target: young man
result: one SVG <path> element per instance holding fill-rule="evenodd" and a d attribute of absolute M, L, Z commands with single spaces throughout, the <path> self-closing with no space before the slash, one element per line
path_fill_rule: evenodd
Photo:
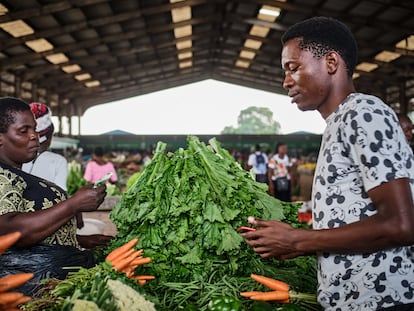
<path fill-rule="evenodd" d="M 315 17 L 291 26 L 282 38 L 282 66 L 285 72 L 284 86 L 292 100 L 302 111 L 317 110 L 328 123 L 323 137 L 315 174 L 312 197 L 313 211 L 313 230 L 299 230 L 281 222 L 249 219 L 251 223 L 257 227 L 256 231 L 243 234 L 248 244 L 263 258 L 274 257 L 282 260 L 315 253 L 318 257 L 318 300 L 325 310 L 414 310 L 414 206 L 413 201 L 414 179 L 414 157 L 400 126 L 396 114 L 377 97 L 356 92 L 352 80 L 353 71 L 357 60 L 357 49 L 355 40 L 349 29 L 343 23 L 331 18 Z"/>

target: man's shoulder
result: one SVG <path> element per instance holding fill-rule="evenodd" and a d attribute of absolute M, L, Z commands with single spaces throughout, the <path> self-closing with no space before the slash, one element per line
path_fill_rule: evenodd
<path fill-rule="evenodd" d="M 383 108 L 387 109 L 392 110 L 382 99 L 374 95 L 367 94 L 363 93 L 354 93 L 349 95 L 346 101 L 355 104 L 353 107 L 357 109 L 366 109 L 370 107 L 373 108 L 380 106 Z"/>
<path fill-rule="evenodd" d="M 62 155 L 51 151 L 45 151 L 39 156 L 41 156 L 47 159 L 53 159 L 57 160 L 64 161 L 66 162 L 66 158 Z"/>

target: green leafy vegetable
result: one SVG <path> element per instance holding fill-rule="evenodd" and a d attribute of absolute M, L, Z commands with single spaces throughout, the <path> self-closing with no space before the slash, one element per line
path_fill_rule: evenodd
<path fill-rule="evenodd" d="M 246 224 L 248 216 L 286 221 L 300 227 L 295 216 L 301 204 L 282 202 L 267 194 L 267 186 L 254 180 L 214 138 L 207 145 L 194 136 L 188 136 L 188 149 L 181 148 L 174 152 L 166 152 L 166 144 L 161 141 L 157 144 L 153 159 L 140 174 L 135 183 L 127 189 L 109 216 L 119 231 L 109 249 L 113 249 L 136 237 L 140 238 L 137 247 L 144 249 L 147 256 L 152 258 L 152 263 L 144 268 L 151 270 L 144 274 L 156 275 L 157 279 L 145 286 L 151 294 L 158 297 L 157 310 L 180 310 L 179 306 L 195 304 L 201 310 L 206 310 L 208 302 L 213 298 L 223 294 L 217 290 L 225 277 L 231 277 L 234 289 L 234 296 L 239 299 L 238 292 L 246 289 L 241 287 L 241 279 L 253 273 L 268 275 L 288 282 L 302 291 L 304 286 L 312 291 L 316 290 L 315 262 L 313 258 L 297 259 L 284 262 L 273 260 L 262 261 L 247 245 L 236 229 Z M 297 278 L 297 269 L 307 275 Z M 165 284 L 177 284 L 175 291 Z M 183 292 L 177 288 L 179 283 L 186 288 Z M 191 289 L 197 288 L 196 295 Z"/>

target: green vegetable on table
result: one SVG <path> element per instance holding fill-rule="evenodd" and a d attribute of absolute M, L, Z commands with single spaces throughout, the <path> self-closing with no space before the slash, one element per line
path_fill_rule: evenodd
<path fill-rule="evenodd" d="M 152 160 L 140 174 L 136 181 L 124 193 L 110 214 L 110 218 L 117 228 L 117 234 L 108 249 L 113 249 L 136 237 L 140 238 L 137 247 L 145 250 L 145 255 L 152 258 L 152 262 L 143 274 L 152 274 L 157 278 L 146 286 L 146 291 L 156 298 L 156 310 L 181 310 L 187 305 L 196 305 L 200 311 L 207 310 L 208 302 L 218 296 L 229 295 L 241 301 L 245 308 L 250 308 L 251 302 L 240 299 L 239 293 L 254 285 L 247 277 L 252 273 L 262 274 L 288 282 L 294 288 L 303 292 L 316 291 L 316 260 L 312 257 L 304 257 L 282 262 L 275 260 L 261 260 L 245 242 L 237 228 L 247 224 L 248 216 L 285 221 L 297 227 L 302 226 L 297 220 L 297 212 L 301 204 L 282 202 L 267 194 L 267 185 L 255 181 L 214 138 L 207 145 L 194 136 L 188 136 L 188 149 L 181 148 L 173 152 L 166 152 L 166 143 L 158 142 Z"/>

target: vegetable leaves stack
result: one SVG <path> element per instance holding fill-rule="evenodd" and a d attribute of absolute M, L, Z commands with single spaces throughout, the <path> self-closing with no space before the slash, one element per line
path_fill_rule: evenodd
<path fill-rule="evenodd" d="M 227 151 L 221 147 L 218 141 L 211 139 L 207 145 L 194 136 L 188 136 L 188 149 L 181 148 L 174 152 L 166 152 L 166 144 L 162 142 L 158 143 L 152 160 L 136 181 L 124 194 L 111 213 L 110 218 L 117 227 L 118 232 L 110 248 L 114 248 L 138 236 L 139 240 L 137 247 L 145 249 L 145 256 L 152 257 L 152 263 L 145 267 L 157 278 L 148 285 L 147 291 L 158 300 L 157 310 L 180 310 L 184 305 L 195 304 L 201 311 L 212 297 L 230 292 L 221 284 L 225 279 L 236 286 L 249 284 L 249 274 L 260 273 L 278 277 L 290 282 L 289 275 L 294 279 L 298 267 L 303 270 L 311 269 L 310 281 L 303 277 L 302 281 L 313 287 L 315 277 L 313 273 L 314 261 L 308 259 L 296 261 L 280 262 L 271 260 L 263 261 L 247 246 L 242 237 L 236 230 L 239 226 L 246 225 L 248 215 L 263 219 L 271 219 L 282 220 L 296 225 L 296 214 L 299 204 L 282 202 L 267 194 L 267 186 L 253 180 L 249 172 L 243 170 Z M 183 294 L 181 288 L 195 288 L 196 295 Z M 159 297 L 164 292 L 168 291 L 168 297 Z M 234 288 L 235 293 L 242 288 Z"/>

